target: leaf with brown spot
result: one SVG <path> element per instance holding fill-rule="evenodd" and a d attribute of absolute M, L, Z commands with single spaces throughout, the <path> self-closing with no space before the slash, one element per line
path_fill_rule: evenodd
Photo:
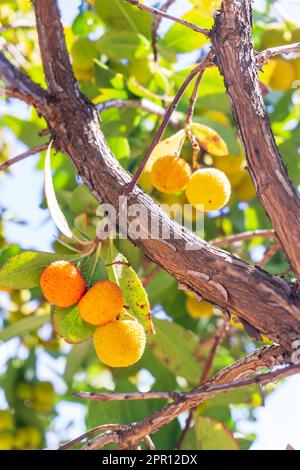
<path fill-rule="evenodd" d="M 228 155 L 228 149 L 227 145 L 220 135 L 213 129 L 205 125 L 198 123 L 191 123 L 191 129 L 199 144 L 205 151 L 214 156 L 224 156 Z"/>

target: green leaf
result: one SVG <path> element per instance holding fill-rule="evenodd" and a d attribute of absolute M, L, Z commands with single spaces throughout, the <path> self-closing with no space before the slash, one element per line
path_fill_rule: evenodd
<path fill-rule="evenodd" d="M 70 261 L 78 259 L 78 256 L 57 254 L 41 252 L 34 252 L 28 251 L 17 255 L 9 259 L 0 269 L 0 284 L 13 289 L 33 288 L 39 285 L 40 277 L 44 269 L 51 263 L 55 261 L 64 259 Z"/>
<path fill-rule="evenodd" d="M 108 138 L 108 143 L 110 148 L 112 152 L 118 160 L 120 160 L 129 156 L 130 154 L 130 148 L 129 143 L 127 138 L 123 137 L 111 137 L 113 138 Z"/>
<path fill-rule="evenodd" d="M 122 74 L 113 70 L 106 65 L 101 62 L 96 58 L 94 61 L 94 75 L 96 83 L 99 88 L 110 88 L 112 87 L 121 90 L 124 88 L 124 78 Z"/>
<path fill-rule="evenodd" d="M 195 415 L 195 427 L 198 449 L 203 450 L 239 450 L 240 448 L 238 443 L 232 434 L 230 430 L 226 427 L 224 423 L 205 417 Z"/>
<path fill-rule="evenodd" d="M 146 331 L 153 332 L 153 326 L 151 316 L 150 307 L 146 291 L 141 281 L 135 271 L 128 264 L 128 262 L 122 254 L 118 252 L 111 242 L 110 247 L 102 247 L 102 255 L 106 264 L 112 264 L 107 268 L 109 277 L 112 282 L 116 282 L 121 288 L 124 299 L 125 306 L 129 308 L 129 313 L 133 315 L 142 325 Z"/>
<path fill-rule="evenodd" d="M 194 384 L 198 383 L 207 352 L 202 350 L 197 336 L 193 333 L 185 329 L 176 323 L 163 320 L 154 320 L 156 335 L 152 336 L 148 338 L 148 344 L 152 350 L 154 355 L 172 372 L 177 375 L 185 378 L 189 383 Z"/>
<path fill-rule="evenodd" d="M 51 161 L 51 148 L 52 142 L 50 142 L 46 153 L 44 173 L 44 178 L 45 194 L 49 211 L 51 215 L 53 221 L 57 227 L 66 237 L 71 239 L 75 238 L 73 234 L 63 213 L 60 208 L 56 198 L 55 191 L 52 178 Z"/>
<path fill-rule="evenodd" d="M 200 48 L 209 41 L 205 36 L 187 28 L 179 23 L 175 23 L 169 30 L 164 37 L 162 45 L 173 50 L 177 53 L 183 53 L 192 51 Z M 212 19 L 208 18 L 204 16 L 195 8 L 185 14 L 182 18 L 195 24 L 205 28 L 209 28 L 212 24 Z"/>
<path fill-rule="evenodd" d="M 50 322 L 50 314 L 45 314 L 41 315 L 35 315 L 29 316 L 9 326 L 0 332 L 0 342 L 5 342 L 17 336 L 21 336 L 25 333 L 37 330 L 46 323 Z"/>
<path fill-rule="evenodd" d="M 108 31 L 98 40 L 97 45 L 100 53 L 104 54 L 113 59 L 126 59 L 143 58 L 149 53 L 150 43 L 144 36 L 140 34 L 128 32 L 124 32 Z"/>
<path fill-rule="evenodd" d="M 140 33 L 144 34 L 150 40 L 151 34 L 152 18 L 150 14 L 144 11 L 142 11 L 132 5 L 126 4 L 121 0 L 96 0 L 95 5 L 95 9 L 98 15 L 103 21 L 104 23 L 115 31 L 122 31 Z"/>
<path fill-rule="evenodd" d="M 66 342 L 73 344 L 81 343 L 87 340 L 92 336 L 94 332 L 96 327 L 85 322 L 81 318 L 78 312 L 77 306 L 67 308 L 54 308 L 52 315 L 52 324 L 55 331 L 59 336 L 63 337 Z"/>
<path fill-rule="evenodd" d="M 83 277 L 88 287 L 93 286 L 98 280 L 108 279 L 108 275 L 107 270 L 101 257 L 97 254 L 84 259 L 80 264 L 80 270 Z"/>
<path fill-rule="evenodd" d="M 95 198 L 91 193 L 88 188 L 84 185 L 79 185 L 70 195 L 70 208 L 75 214 L 88 213 L 94 213 L 99 204 Z"/>

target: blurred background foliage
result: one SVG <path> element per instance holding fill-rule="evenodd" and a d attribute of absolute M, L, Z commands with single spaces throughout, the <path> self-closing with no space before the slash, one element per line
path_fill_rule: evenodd
<path fill-rule="evenodd" d="M 17 350 L 7 363 L 0 381 L 4 398 L 0 418 L 0 449 L 37 449 L 47 446 L 47 434 L 53 427 L 61 406 L 81 404 L 88 428 L 105 423 L 130 423 L 140 420 L 163 405 L 162 401 L 119 402 L 86 404 L 73 396 L 74 391 L 188 390 L 199 382 L 217 327 L 223 320 L 222 312 L 211 308 L 202 311 L 197 303 L 193 304 L 170 276 L 153 265 L 136 247 L 126 240 L 120 240 L 117 245 L 137 271 L 147 290 L 151 304 L 157 335 L 149 338 L 146 352 L 138 364 L 126 369 L 110 369 L 99 363 L 90 342 L 69 346 L 55 335 L 49 322 L 49 306 L 43 300 L 39 289 L 15 291 L 0 286 L 5 301 L 0 312 L 0 341 L 4 347 L 15 337 L 24 352 L 20 358 Z M 101 108 L 102 103 L 112 99 L 134 101 L 135 107 L 112 107 L 100 113 L 101 126 L 110 147 L 123 167 L 133 173 L 150 144 L 162 117 L 140 108 L 139 102 L 166 108 L 194 63 L 203 58 L 210 46 L 205 37 L 179 25 L 163 21 L 158 31 L 157 44 L 157 61 L 153 59 L 151 39 L 152 19 L 148 13 L 142 12 L 120 0 L 96 0 L 94 5 L 82 2 L 71 27 L 65 27 L 65 35 L 75 74 L 83 94 Z M 223 210 L 205 214 L 204 237 L 209 240 L 250 230 L 270 228 L 270 224 L 258 200 L 244 164 L 244 158 L 230 106 L 220 73 L 214 68 L 206 71 L 200 89 L 193 121 L 208 125 L 220 134 L 229 148 L 229 156 L 220 158 L 202 153 L 201 164 L 219 168 L 227 174 L 233 189 L 229 204 Z M 300 106 L 299 93 L 293 84 L 300 79 L 300 57 L 279 58 L 272 60 L 260 73 L 261 85 L 276 140 L 294 186 L 300 184 L 300 126 L 299 122 Z M 232 409 L 240 406 L 248 420 L 255 420 L 254 410 L 263 404 L 264 395 L 272 391 L 273 386 L 261 390 L 257 387 L 250 387 L 209 400 L 196 410 L 193 428 L 186 435 L 183 445 L 185 449 L 249 448 L 255 436 L 241 434 Z M 45 85 L 30 0 L 0 0 L 0 45 L 7 57 L 41 85 Z M 53 157 L 54 183 L 59 203 L 71 225 L 82 225 L 92 236 L 95 231 L 97 205 L 93 197 L 78 179 L 67 157 L 57 152 Z M 263 11 L 254 10 L 253 42 L 257 51 L 300 40 L 300 27 L 277 14 L 273 8 L 274 0 L 268 0 Z M 13 156 L 14 152 L 5 137 L 7 130 L 29 148 L 48 141 L 45 121 L 31 108 L 29 119 L 24 120 L 11 114 L 2 115 L 0 119 L 0 164 Z M 213 373 L 263 344 L 248 336 L 241 323 L 232 321 L 231 328 L 213 363 Z M 207 0 L 185 1 L 185 19 L 207 28 L 213 24 L 213 12 L 218 2 Z M 251 264 L 259 262 L 273 242 L 257 237 L 229 247 L 236 255 Z M 152 438 L 158 449 L 175 449 L 184 421 L 183 417 L 158 431 Z M 265 266 L 266 271 L 292 280 L 293 276 L 282 254 L 278 251 Z M 179 193 L 170 197 L 157 192 L 145 173 L 139 184 L 159 203 L 170 202 L 185 203 L 184 195 Z M 0 266 L 9 258 L 22 250 L 22 245 L 8 243 L 0 218 Z M 178 121 L 168 126 L 165 136 L 170 136 L 183 127 L 192 87 L 188 87 L 178 109 Z M 45 363 L 60 363 L 59 374 L 54 368 L 49 380 L 39 380 L 40 356 Z M 74 437 L 72 417 L 60 438 Z M 190 145 L 184 145 L 181 155 L 191 162 L 192 152 Z M 35 171 L 43 171 L 44 154 L 40 155 Z M 69 251 L 53 241 L 53 249 L 63 254 Z M 36 201 L 46 211 L 45 200 Z M 6 210 L 2 207 L 0 217 L 5 220 Z M 6 178 L 8 173 L 1 173 L 0 181 Z"/>

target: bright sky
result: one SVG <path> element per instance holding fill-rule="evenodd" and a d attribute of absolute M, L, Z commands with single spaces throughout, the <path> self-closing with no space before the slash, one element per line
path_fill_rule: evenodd
<path fill-rule="evenodd" d="M 5 225 L 7 236 L 10 241 L 20 243 L 23 248 L 32 248 L 42 250 L 49 250 L 56 230 L 48 216 L 48 212 L 38 207 L 43 189 L 43 174 L 35 170 L 35 162 L 39 156 L 34 156 L 13 167 L 11 173 L 1 178 L 0 206 L 8 208 L 11 218 L 23 219 L 28 224 L 20 225 L 8 220 Z M 288 443 L 300 451 L 300 434 L 299 430 L 300 416 L 299 394 L 300 386 L 300 377 L 294 377 L 287 380 L 266 400 L 266 406 L 257 411 L 257 422 L 249 423 L 243 419 L 243 413 L 235 411 L 236 416 L 240 418 L 240 430 L 247 432 L 254 432 L 258 435 L 252 449 L 285 449 Z M 48 437 L 48 448 L 56 448 L 58 443 L 57 435 L 60 435 L 70 421 L 75 421 L 68 437 L 74 437 L 84 431 L 84 407 L 70 403 L 60 403 L 58 411 L 59 414 Z M 39 373 L 40 379 L 49 379 L 53 380 L 58 391 L 63 392 L 64 388 L 62 381 L 58 378 L 62 373 L 64 366 L 64 360 L 49 360 L 49 356 L 41 352 Z M 281 0 L 276 7 L 277 15 L 300 23 L 300 15 L 299 0 Z M 0 115 L 6 113 L 12 114 L 27 119 L 27 107 L 16 101 L 12 101 L 9 106 L 0 103 Z M 77 11 L 79 0 L 73 1 L 71 8 L 69 0 L 60 0 L 64 24 L 69 25 Z M 19 345 L 13 340 L 6 345 L 0 345 L 0 374 L 8 357 L 14 355 Z M 26 147 L 16 142 L 13 136 L 8 135 L 13 147 L 12 156 L 22 152 Z M 185 0 L 178 0 L 177 4 L 173 6 L 173 13 L 178 15 L 187 8 Z M 5 405 L 0 393 L 0 408 Z M 265 0 L 258 0 L 254 3 L 258 6 Z M 20 355 L 25 354 L 25 350 L 18 350 Z M 0 295 L 0 303 L 5 301 Z"/>

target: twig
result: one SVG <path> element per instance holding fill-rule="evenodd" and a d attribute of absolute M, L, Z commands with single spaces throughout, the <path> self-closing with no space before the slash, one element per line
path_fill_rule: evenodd
<path fill-rule="evenodd" d="M 208 357 L 206 362 L 199 382 L 199 386 L 204 383 L 208 378 L 215 358 L 219 348 L 223 340 L 229 329 L 229 319 L 226 317 L 217 331 L 215 335 L 213 343 Z M 190 427 L 193 417 L 193 413 L 194 409 L 191 409 L 187 418 L 185 424 L 178 441 L 177 445 L 177 449 L 181 449 L 185 437 Z"/>
<path fill-rule="evenodd" d="M 174 16 L 162 11 L 139 2 L 138 0 L 124 0 L 128 3 L 135 6 L 141 10 L 147 11 L 152 14 L 161 16 L 162 17 L 178 23 L 191 29 L 195 31 L 203 34 L 208 37 L 209 35 L 209 30 L 204 28 L 202 28 L 188 21 Z"/>
<path fill-rule="evenodd" d="M 9 30 L 22 29 L 33 29 L 35 28 L 35 24 L 32 22 L 28 21 L 26 24 L 23 19 L 21 23 L 16 22 L 12 24 L 4 24 L 0 29 L 0 34 L 1 34 Z"/>
<path fill-rule="evenodd" d="M 108 431 L 120 431 L 124 430 L 128 428 L 129 427 L 125 425 L 113 424 L 104 424 L 106 425 L 101 425 L 96 427 L 69 441 L 59 447 L 59 450 L 65 450 L 80 442 L 91 435 L 97 433 Z"/>
<path fill-rule="evenodd" d="M 75 392 L 74 395 L 80 398 L 85 399 L 99 401 L 118 401 L 123 400 L 158 399 L 170 399 L 175 400 L 180 394 L 176 392 L 137 392 L 123 393 L 119 392 L 107 393 L 83 392 Z"/>
<path fill-rule="evenodd" d="M 131 108 L 136 109 L 140 109 L 155 115 L 163 117 L 165 114 L 165 109 L 162 107 L 146 99 L 138 100 L 115 99 L 111 99 L 106 101 L 100 102 L 96 107 L 99 113 L 101 113 L 112 108 L 125 109 Z M 180 126 L 180 120 L 183 120 L 183 114 L 178 112 L 173 114 L 170 120 L 170 122 L 174 127 L 179 128 Z"/>
<path fill-rule="evenodd" d="M 260 66 L 266 63 L 273 57 L 279 55 L 285 55 L 291 53 L 300 53 L 300 42 L 295 43 L 282 46 L 267 49 L 256 53 L 256 56 L 258 63 Z"/>
<path fill-rule="evenodd" d="M 193 149 L 192 162 L 193 168 L 195 169 L 199 168 L 198 159 L 199 153 L 201 148 L 198 141 L 196 137 L 193 133 L 190 126 L 191 124 L 197 99 L 199 87 L 203 76 L 204 68 L 198 75 L 196 80 L 192 94 L 189 101 L 189 106 L 185 121 L 186 134 L 191 143 Z"/>
<path fill-rule="evenodd" d="M 159 26 L 161 21 L 161 17 L 160 15 L 156 15 L 153 19 L 152 26 L 152 46 L 154 58 L 155 63 L 156 62 L 158 58 L 157 42 L 157 38 Z M 165 13 L 176 0 L 166 0 L 166 1 L 161 8 L 161 13 Z"/>
<path fill-rule="evenodd" d="M 84 447 L 80 450 L 95 450 L 100 449 L 111 443 L 118 443 L 119 439 L 119 437 L 117 433 L 108 431 L 100 436 L 101 437 L 97 437 L 92 441 L 91 441 Z"/>
<path fill-rule="evenodd" d="M 280 243 L 274 243 L 266 252 L 264 256 L 260 262 L 256 264 L 260 267 L 262 267 L 266 265 L 272 257 L 280 251 L 281 247 Z"/>
<path fill-rule="evenodd" d="M 195 82 L 194 88 L 191 96 L 189 102 L 189 106 L 185 121 L 185 125 L 186 127 L 190 126 L 194 112 L 195 106 L 197 99 L 199 88 L 205 69 L 202 69 L 199 73 Z"/>
<path fill-rule="evenodd" d="M 212 65 L 212 53 L 208 53 L 205 59 L 192 70 L 183 83 L 179 89 L 172 102 L 166 112 L 162 122 L 147 152 L 131 181 L 125 191 L 124 196 L 128 196 L 133 189 L 138 180 L 141 175 L 150 156 L 153 150 L 157 144 L 160 140 L 169 122 L 171 117 L 177 106 L 180 100 L 186 89 L 191 82 L 195 76 L 203 71 L 208 67 Z"/>
<path fill-rule="evenodd" d="M 8 160 L 2 164 L 0 166 L 0 172 L 5 170 L 16 163 L 25 159 L 29 157 L 47 149 L 49 145 L 49 143 L 45 144 L 43 144 L 27 151 L 15 157 Z"/>
<path fill-rule="evenodd" d="M 238 242 L 251 240 L 252 239 L 256 237 L 260 237 L 272 239 L 276 239 L 276 234 L 274 230 L 270 229 L 271 230 L 257 230 L 249 231 L 238 234 L 230 235 L 230 236 L 219 239 L 211 240 L 209 243 L 212 245 L 217 247 L 222 246 L 231 245 Z"/>
<path fill-rule="evenodd" d="M 150 436 L 148 435 L 146 435 L 144 441 L 147 446 L 149 450 L 156 450 L 156 448 Z"/>

